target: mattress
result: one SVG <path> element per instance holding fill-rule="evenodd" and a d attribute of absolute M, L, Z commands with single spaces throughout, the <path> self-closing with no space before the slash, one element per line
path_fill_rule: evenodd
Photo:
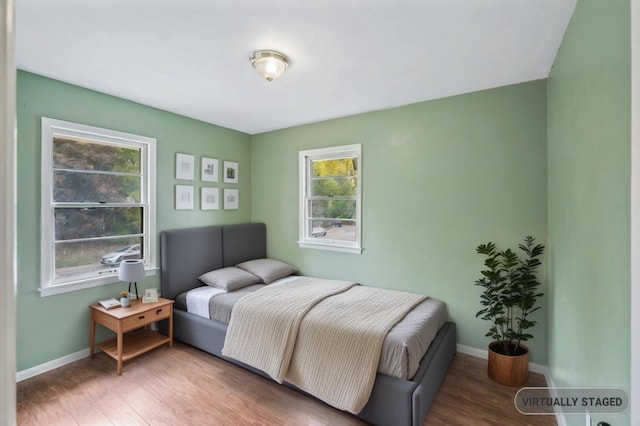
<path fill-rule="evenodd" d="M 437 333 L 447 320 L 446 306 L 443 302 L 432 298 L 428 298 L 419 304 L 392 328 L 385 338 L 381 352 L 378 368 L 378 373 L 402 379 L 409 380 L 415 375 L 421 360 Z M 217 292 L 206 286 L 196 288 L 176 296 L 175 308 L 205 316 L 203 309 L 195 312 L 193 307 L 207 302 L 209 307 L 208 317 L 225 324 L 229 323 L 233 305 L 244 296 L 265 286 L 264 284 L 257 284 L 231 292 Z M 289 281 L 296 277 L 287 277 L 268 285 L 275 285 Z M 198 298 L 207 298 L 204 302 Z"/>

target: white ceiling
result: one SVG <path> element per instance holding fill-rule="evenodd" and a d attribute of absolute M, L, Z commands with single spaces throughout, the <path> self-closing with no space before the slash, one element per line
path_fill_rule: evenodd
<path fill-rule="evenodd" d="M 18 68 L 250 134 L 252 134 L 547 77 L 574 7 L 575 0 L 143 0 L 16 0 L 16 59 Z M 260 78 L 249 64 L 250 52 L 260 49 L 278 50 L 289 56 L 291 65 L 283 77 L 270 83 Z"/>

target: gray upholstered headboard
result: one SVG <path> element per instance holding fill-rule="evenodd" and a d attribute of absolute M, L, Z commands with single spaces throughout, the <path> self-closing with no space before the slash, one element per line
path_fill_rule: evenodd
<path fill-rule="evenodd" d="M 233 266 L 243 261 L 261 258 L 266 258 L 266 226 L 262 222 L 245 224 L 176 229 L 163 231 L 160 235 L 161 267 L 161 293 L 163 298 L 174 299 L 179 294 L 203 284 L 197 278 L 204 273 L 227 266 Z"/>
<path fill-rule="evenodd" d="M 222 246 L 223 262 L 224 266 L 234 266 L 244 261 L 262 258 L 266 258 L 266 225 L 263 223 L 251 223 L 247 224 L 231 225 L 222 226 Z"/>

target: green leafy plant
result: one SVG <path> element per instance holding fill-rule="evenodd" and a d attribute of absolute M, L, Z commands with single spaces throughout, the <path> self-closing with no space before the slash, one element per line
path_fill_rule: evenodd
<path fill-rule="evenodd" d="M 486 269 L 481 271 L 482 277 L 476 280 L 475 284 L 484 288 L 480 303 L 483 307 L 475 316 L 493 323 L 486 335 L 499 342 L 500 352 L 504 355 L 516 355 L 522 351 L 520 343 L 534 337 L 525 331 L 536 325 L 536 321 L 530 320 L 529 315 L 541 308 L 535 304 L 543 294 L 538 292 L 539 282 L 537 278 L 537 271 L 541 264 L 539 257 L 543 254 L 545 247 L 540 244 L 536 244 L 533 237 L 527 236 L 523 244 L 519 244 L 519 248 L 522 252 L 522 257 L 510 249 L 498 251 L 495 244 L 491 242 L 479 245 L 476 250 L 477 253 L 486 256 L 484 264 Z"/>

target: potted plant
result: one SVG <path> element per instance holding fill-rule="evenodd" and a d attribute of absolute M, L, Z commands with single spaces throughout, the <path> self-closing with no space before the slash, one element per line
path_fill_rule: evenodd
<path fill-rule="evenodd" d="M 492 322 L 486 335 L 494 340 L 489 345 L 488 375 L 495 381 L 506 386 L 521 386 L 528 381 L 528 348 L 521 343 L 534 337 L 526 331 L 536 325 L 536 321 L 529 319 L 529 315 L 541 308 L 535 304 L 543 294 L 538 291 L 540 283 L 537 278 L 537 271 L 541 264 L 539 258 L 544 252 L 544 246 L 536 243 L 533 237 L 527 236 L 519 247 L 522 253 L 521 257 L 510 249 L 498 251 L 495 244 L 491 242 L 479 245 L 476 250 L 477 253 L 486 256 L 484 263 L 486 269 L 481 271 L 482 276 L 474 284 L 483 287 L 480 304 L 484 307 L 476 313 L 476 317 Z"/>

